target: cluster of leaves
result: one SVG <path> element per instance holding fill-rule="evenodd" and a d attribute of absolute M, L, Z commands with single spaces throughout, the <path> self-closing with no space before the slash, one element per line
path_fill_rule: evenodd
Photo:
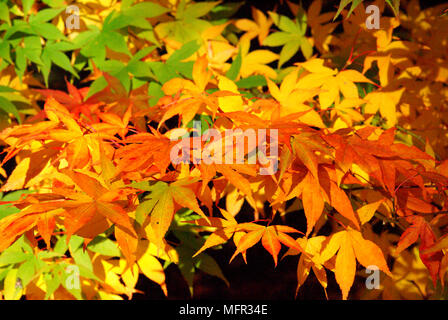
<path fill-rule="evenodd" d="M 252 9 L 252 18 L 232 18 L 243 3 L 197 2 L 188 1 L 82 0 L 72 3 L 79 7 L 79 29 L 65 29 L 67 1 L 58 0 L 34 1 L 0 1 L 0 59 L 0 108 L 4 113 L 0 138 L 4 148 L 1 173 L 4 177 L 0 215 L 0 293 L 5 299 L 112 299 L 133 298 L 140 273 L 158 284 L 167 295 L 164 270 L 170 265 L 178 266 L 192 293 L 195 271 L 200 270 L 227 281 L 215 260 L 206 252 L 232 240 L 236 248 L 230 262 L 241 254 L 246 263 L 248 250 L 260 242 L 277 264 L 281 250 L 284 256 L 300 255 L 297 269 L 298 291 L 312 271 L 326 293 L 328 272 L 333 272 L 344 299 L 348 298 L 360 266 L 376 265 L 382 272 L 381 289 L 360 292 L 362 298 L 442 298 L 448 264 L 446 228 L 448 224 L 448 97 L 447 16 L 442 16 L 443 6 L 421 10 L 416 0 L 403 3 L 399 11 L 397 1 L 374 1 L 382 13 L 380 30 L 367 30 L 365 6 L 361 1 L 342 1 L 337 12 L 315 0 L 307 9 L 286 0 L 289 15 Z M 258 175 L 262 164 L 173 163 L 169 154 L 178 141 L 171 139 L 181 127 L 192 133 L 194 120 L 201 121 L 203 127 L 218 129 L 278 129 L 278 171 L 270 175 Z M 289 215 L 305 215 L 307 224 L 304 230 L 281 223 Z M 253 222 L 238 222 L 244 202 L 253 210 Z M 59 75 L 65 76 L 66 91 L 48 88 Z M 201 148 L 213 148 L 215 141 L 199 141 Z M 73 284 L 72 270 L 79 270 L 79 286 Z M 193 133 L 189 138 L 194 146 L 198 139 Z M 12 161 L 16 164 L 11 173 L 7 170 Z M 244 150 L 246 160 L 253 150 Z"/>

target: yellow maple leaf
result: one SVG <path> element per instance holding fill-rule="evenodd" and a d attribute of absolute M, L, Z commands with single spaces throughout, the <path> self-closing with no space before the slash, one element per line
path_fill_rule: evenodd
<path fill-rule="evenodd" d="M 280 105 L 280 116 L 284 116 L 295 113 L 307 112 L 300 117 L 300 121 L 309 125 L 321 128 L 325 127 L 318 113 L 311 107 L 304 102 L 309 101 L 317 92 L 312 90 L 307 90 L 307 88 L 296 88 L 298 70 L 296 69 L 285 77 L 279 87 L 274 82 L 267 78 L 266 79 L 270 93 L 273 97 Z"/>
<path fill-rule="evenodd" d="M 253 21 L 249 19 L 239 19 L 234 23 L 236 27 L 246 32 L 242 37 L 241 35 L 240 41 L 252 40 L 253 38 L 258 37 L 259 44 L 261 45 L 263 41 L 267 36 L 269 34 L 269 30 L 273 22 L 271 17 L 267 17 L 259 10 L 253 7 L 252 8 L 252 13 Z"/>
<path fill-rule="evenodd" d="M 393 91 L 375 91 L 368 94 L 364 98 L 367 102 L 365 109 L 365 114 L 375 114 L 379 110 L 381 115 L 387 120 L 388 126 L 394 126 L 397 122 L 397 106 L 405 89 L 401 88 Z"/>
<path fill-rule="evenodd" d="M 242 58 L 242 62 L 241 66 L 240 73 L 243 78 L 256 74 L 260 75 L 264 75 L 270 78 L 277 78 L 277 72 L 266 64 L 268 64 L 278 59 L 279 57 L 278 55 L 269 50 L 256 50 L 249 52 L 250 43 L 247 39 L 243 39 L 240 43 Z"/>

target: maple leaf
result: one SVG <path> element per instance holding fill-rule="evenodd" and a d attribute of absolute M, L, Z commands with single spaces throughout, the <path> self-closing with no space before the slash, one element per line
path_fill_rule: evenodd
<path fill-rule="evenodd" d="M 394 18 L 389 18 L 383 21 L 383 30 L 375 34 L 376 40 L 376 51 L 368 53 L 364 60 L 363 73 L 372 67 L 372 63 L 376 62 L 379 70 L 378 73 L 378 78 L 381 86 L 385 87 L 394 82 L 393 77 L 394 74 L 398 69 L 394 62 L 398 60 L 409 56 L 410 52 L 405 52 L 408 50 L 415 52 L 419 51 L 418 44 L 406 41 L 392 41 L 393 30 L 400 25 L 398 19 Z M 406 50 L 399 50 L 404 49 Z"/>
<path fill-rule="evenodd" d="M 271 254 L 274 260 L 275 266 L 277 266 L 278 256 L 281 248 L 281 244 L 283 244 L 290 248 L 292 248 L 301 252 L 305 252 L 299 241 L 298 245 L 293 242 L 291 237 L 286 234 L 289 233 L 302 233 L 293 228 L 283 225 L 271 225 L 266 228 L 263 235 L 261 239 L 263 247 Z"/>
<path fill-rule="evenodd" d="M 244 39 L 240 43 L 241 54 L 242 60 L 241 64 L 240 73 L 242 78 L 246 78 L 252 75 L 263 75 L 270 78 L 276 78 L 277 74 L 268 64 L 278 59 L 278 55 L 268 50 L 255 50 L 249 52 L 250 46 L 250 42 Z"/>
<path fill-rule="evenodd" d="M 314 226 L 319 219 L 324 209 L 325 199 L 322 195 L 320 186 L 317 180 L 313 177 L 311 173 L 308 173 L 303 181 L 304 185 L 302 191 L 302 201 L 307 221 L 307 230 L 306 235 L 308 236 L 312 230 Z"/>
<path fill-rule="evenodd" d="M 277 258 L 280 247 L 280 243 L 297 250 L 303 252 L 303 250 L 297 242 L 286 233 L 296 232 L 300 233 L 300 232 L 288 226 L 276 225 L 265 227 L 252 223 L 246 223 L 244 224 L 239 224 L 238 229 L 248 232 L 241 237 L 236 245 L 236 249 L 230 260 L 230 263 L 239 253 L 245 253 L 248 249 L 252 247 L 261 240 L 263 246 L 273 257 L 275 265 L 277 264 Z"/>
<path fill-rule="evenodd" d="M 378 110 L 382 116 L 386 119 L 389 126 L 394 126 L 397 122 L 397 106 L 399 102 L 404 91 L 404 88 L 393 90 L 387 90 L 385 87 L 384 89 L 367 94 L 364 98 L 367 102 L 365 109 L 365 113 L 370 114 L 375 114 Z"/>
<path fill-rule="evenodd" d="M 320 128 L 325 127 L 318 113 L 304 102 L 308 100 L 318 92 L 315 91 L 303 90 L 296 88 L 297 84 L 297 78 L 298 70 L 295 70 L 286 76 L 283 80 L 279 89 L 270 79 L 266 79 L 270 93 L 280 105 L 280 116 L 284 116 L 300 112 L 305 113 L 299 118 L 303 123 Z"/>
<path fill-rule="evenodd" d="M 126 145 L 118 149 L 117 150 L 115 155 L 117 162 L 117 167 L 119 171 L 132 173 L 137 172 L 146 173 L 150 175 L 156 172 L 164 173 L 171 162 L 170 157 L 170 151 L 175 142 L 171 142 L 168 138 L 160 134 L 154 130 L 153 134 L 147 133 L 140 133 L 127 137 L 125 141 Z M 139 174 L 137 179 L 141 179 L 141 175 Z"/>
<path fill-rule="evenodd" d="M 303 205 L 307 219 L 307 235 L 311 232 L 312 228 L 318 220 L 322 212 L 324 203 L 327 202 L 338 212 L 352 223 L 355 228 L 360 229 L 358 219 L 354 211 L 349 199 L 344 191 L 340 188 L 336 182 L 335 171 L 327 167 L 321 167 L 318 172 L 318 180 L 313 176 L 312 171 L 308 172 L 306 175 L 302 175 L 299 183 L 289 193 L 288 198 L 301 196 Z M 316 193 L 309 193 L 312 191 Z"/>
<path fill-rule="evenodd" d="M 71 234 L 76 233 L 82 235 L 86 238 L 92 239 L 98 234 L 104 231 L 108 226 L 106 219 L 121 227 L 127 232 L 131 234 L 135 234 L 134 228 L 127 212 L 128 209 L 123 208 L 123 202 L 127 203 L 126 194 L 132 193 L 134 189 L 119 188 L 113 186 L 109 189 L 105 187 L 96 179 L 84 173 L 74 171 L 70 172 L 66 171 L 66 173 L 84 193 L 70 193 L 66 196 L 72 200 L 67 200 L 61 203 L 61 207 L 66 209 L 66 214 L 65 227 L 68 240 Z"/>
<path fill-rule="evenodd" d="M 296 297 L 298 293 L 300 288 L 306 280 L 312 269 L 322 287 L 324 288 L 325 294 L 327 297 L 326 287 L 327 289 L 327 278 L 325 270 L 321 262 L 320 254 L 322 250 L 322 246 L 325 242 L 327 238 L 324 236 L 316 236 L 318 237 L 306 238 L 301 238 L 295 239 L 303 249 L 306 254 L 302 254 L 300 257 L 297 268 L 297 280 L 298 282 L 296 290 Z M 292 248 L 290 248 L 283 257 L 290 255 L 296 255 L 300 253 L 300 252 Z"/>
<path fill-rule="evenodd" d="M 254 7 L 251 7 L 252 17 L 253 17 L 253 21 L 249 19 L 239 19 L 236 21 L 234 23 L 236 27 L 246 32 L 241 36 L 240 41 L 245 41 L 245 39 L 251 40 L 257 36 L 260 46 L 269 33 L 269 30 L 273 22 L 271 17 L 267 17 L 259 10 Z"/>
<path fill-rule="evenodd" d="M 231 166 L 225 165 L 215 165 L 217 171 L 221 173 L 228 181 L 228 182 L 232 184 L 239 190 L 244 193 L 249 203 L 254 207 L 256 207 L 249 181 L 242 175 L 238 171 L 239 168 L 235 165 L 229 165 Z"/>
<path fill-rule="evenodd" d="M 121 259 L 117 260 L 113 259 L 101 259 L 101 255 L 92 261 L 94 272 L 99 275 L 101 283 L 101 287 L 99 288 L 99 292 L 103 299 L 118 299 L 120 298 L 115 296 L 118 294 L 123 295 L 127 295 L 131 300 L 133 293 L 141 291 L 135 289 L 138 277 L 139 269 L 137 265 L 135 265 L 131 268 L 127 268 L 125 260 Z"/>
<path fill-rule="evenodd" d="M 436 237 L 431 227 L 422 216 L 410 216 L 405 219 L 411 224 L 402 234 L 397 245 L 396 253 L 399 254 L 404 250 L 414 243 L 420 238 L 421 242 L 419 247 L 420 257 L 422 261 L 427 268 L 432 278 L 435 287 L 438 277 L 442 256 L 442 252 L 436 244 Z M 430 248 L 432 250 L 426 250 Z"/>
<path fill-rule="evenodd" d="M 5 219 L 1 220 L 0 227 L 3 231 L 3 244 L 7 246 L 19 236 L 36 226 L 46 242 L 48 243 L 55 225 L 54 220 L 56 216 L 63 217 L 68 242 L 73 234 L 81 235 L 89 241 L 99 234 L 103 232 L 113 223 L 121 227 L 130 234 L 136 234 L 124 205 L 127 201 L 126 195 L 133 192 L 129 189 L 114 188 L 108 189 L 102 185 L 99 181 L 91 176 L 81 172 L 64 170 L 66 177 L 78 186 L 81 191 L 74 191 L 70 188 L 54 187 L 53 194 L 36 194 L 10 203 L 19 208 L 23 208 L 21 212 L 12 215 Z"/>
<path fill-rule="evenodd" d="M 366 205 L 361 207 L 356 211 L 358 216 L 360 219 L 361 224 L 367 223 L 372 218 L 379 207 L 384 201 L 384 199 L 381 199 L 381 200 L 367 204 Z"/>
<path fill-rule="evenodd" d="M 350 170 L 354 162 L 364 170 L 371 173 L 375 168 L 380 167 L 377 158 L 372 155 L 376 150 L 371 147 L 373 147 L 373 143 L 368 147 L 364 142 L 368 142 L 364 139 L 354 136 L 346 141 L 340 136 L 334 135 L 330 135 L 323 138 L 336 149 L 335 157 L 336 163 L 345 171 Z"/>
<path fill-rule="evenodd" d="M 187 186 L 192 182 L 179 180 L 173 183 L 169 184 L 160 181 L 150 186 L 136 185 L 146 191 L 150 191 L 150 194 L 145 197 L 143 202 L 139 205 L 137 221 L 141 222 L 144 228 L 151 229 L 146 233 L 153 234 L 151 238 L 159 247 L 163 247 L 163 239 L 170 226 L 175 214 L 175 203 L 182 208 L 188 208 L 201 215 L 204 219 L 208 219 L 204 213 L 200 208 L 196 199 L 196 194 Z M 149 215 L 147 219 L 142 215 Z"/>
<path fill-rule="evenodd" d="M 229 21 L 219 25 L 212 26 L 204 30 L 201 35 L 201 38 L 204 44 L 198 51 L 198 55 L 205 54 L 206 52 L 209 66 L 212 70 L 220 72 L 224 72 L 229 66 L 227 62 L 237 51 L 233 45 L 229 44 L 221 34 L 231 22 Z"/>
<path fill-rule="evenodd" d="M 131 104 L 122 119 L 117 114 L 108 112 L 99 113 L 98 117 L 104 122 L 92 124 L 91 128 L 94 132 L 103 133 L 107 133 L 107 135 L 113 136 L 117 134 L 123 139 L 124 139 L 130 128 L 129 123 L 132 113 L 132 106 Z"/>
<path fill-rule="evenodd" d="M 220 208 L 220 211 L 224 218 L 225 219 L 214 217 L 209 217 L 207 222 L 205 219 L 201 219 L 193 221 L 185 221 L 192 223 L 203 226 L 211 227 L 216 229 L 206 240 L 202 247 L 193 255 L 196 256 L 207 249 L 224 243 L 228 241 L 234 234 L 237 230 L 238 223 L 232 215 L 225 210 Z"/>
<path fill-rule="evenodd" d="M 138 258 L 137 263 L 141 272 L 149 279 L 155 282 L 161 286 L 162 290 L 166 296 L 168 295 L 167 286 L 165 281 L 166 279 L 164 269 L 162 265 L 156 257 L 152 254 L 150 245 L 143 240 L 136 249 L 135 253 Z"/>
<path fill-rule="evenodd" d="M 320 59 L 312 59 L 302 63 L 295 64 L 302 67 L 308 72 L 302 74 L 297 83 L 296 88 L 303 89 L 320 88 L 319 99 L 321 109 L 326 109 L 334 103 L 338 104 L 340 100 L 340 94 L 349 99 L 359 99 L 358 89 L 355 84 L 355 82 L 368 83 L 374 83 L 356 70 L 343 70 L 339 71 L 323 66 L 324 60 Z"/>
<path fill-rule="evenodd" d="M 331 235 L 329 240 L 321 253 L 321 259 L 322 263 L 327 261 L 337 253 L 335 265 L 335 272 L 336 280 L 340 287 L 342 292 L 343 300 L 347 299 L 351 287 L 354 281 L 356 269 L 356 260 L 366 268 L 372 265 L 376 266 L 388 275 L 392 276 L 380 248 L 372 241 L 364 239 L 362 235 L 359 231 L 349 229 L 345 231 L 341 231 Z"/>
<path fill-rule="evenodd" d="M 392 273 L 395 277 L 393 279 L 389 278 L 384 279 L 382 287 L 382 298 L 385 300 L 396 300 L 400 299 L 415 300 L 425 299 L 429 294 L 430 289 L 428 285 L 431 279 L 427 274 L 427 269 L 419 257 L 419 249 L 415 247 L 409 251 L 403 251 L 394 262 Z"/>
<path fill-rule="evenodd" d="M 172 79 L 164 84 L 162 88 L 166 95 L 171 95 L 183 93 L 183 96 L 177 101 L 166 108 L 166 111 L 159 123 L 159 127 L 168 119 L 176 115 L 181 115 L 182 117 L 184 127 L 190 122 L 199 111 L 202 106 L 212 105 L 213 113 L 216 113 L 216 109 L 217 103 L 212 99 L 213 95 L 209 97 L 204 93 L 206 87 L 211 78 L 212 72 L 207 70 L 208 64 L 207 57 L 204 55 L 197 59 L 193 67 L 192 75 L 193 81 L 177 78 Z"/>
<path fill-rule="evenodd" d="M 128 266 L 132 266 L 136 262 L 137 258 L 138 238 L 137 236 L 126 231 L 119 226 L 114 227 L 114 235 L 118 245 L 120 249 L 127 261 Z"/>
<path fill-rule="evenodd" d="M 108 132 L 94 132 L 85 130 L 72 116 L 65 107 L 50 97 L 45 104 L 45 111 L 50 121 L 39 122 L 31 126 L 27 125 L 11 130 L 7 130 L 3 133 L 5 141 L 11 144 L 6 160 L 15 155 L 22 160 L 16 168 L 7 183 L 3 186 L 3 190 L 11 190 L 19 188 L 34 186 L 44 179 L 59 174 L 55 164 L 66 159 L 69 169 L 88 169 L 91 165 L 95 166 L 109 146 L 103 143 L 102 139 L 117 139 Z M 24 138 L 23 134 L 29 133 L 36 141 Z"/>
<path fill-rule="evenodd" d="M 300 7 L 298 11 L 297 18 L 293 20 L 290 19 L 286 16 L 280 15 L 274 12 L 268 12 L 274 23 L 281 31 L 269 35 L 263 42 L 264 45 L 271 46 L 283 46 L 279 56 L 278 66 L 279 68 L 292 57 L 300 49 L 307 60 L 312 56 L 312 45 L 305 36 L 307 25 L 307 16 L 303 9 Z"/>
<path fill-rule="evenodd" d="M 86 99 L 89 89 L 88 87 L 84 88 L 78 89 L 66 80 L 68 94 L 62 91 L 55 90 L 49 89 L 34 89 L 48 99 L 49 97 L 53 98 L 68 109 L 70 113 L 72 113 L 77 120 L 81 114 L 92 120 L 92 116 L 99 107 L 101 103 L 92 99 Z"/>
<path fill-rule="evenodd" d="M 245 253 L 247 249 L 248 249 L 253 246 L 261 240 L 265 232 L 265 228 L 262 226 L 258 225 L 254 225 L 255 230 L 252 230 L 246 233 L 239 239 L 237 244 L 236 245 L 237 247 L 234 254 L 233 255 L 230 260 L 230 262 L 240 253 Z M 246 263 L 248 262 L 247 261 L 245 257 L 244 258 Z"/>
<path fill-rule="evenodd" d="M 335 104 L 334 108 L 332 111 L 332 118 L 336 118 L 335 124 L 334 128 L 339 128 L 336 124 L 337 121 L 341 121 L 345 122 L 345 127 L 352 127 L 354 122 L 364 121 L 364 116 L 360 113 L 361 105 L 366 102 L 363 99 L 345 98 L 342 102 Z M 356 110 L 358 107 L 359 111 Z"/>
<path fill-rule="evenodd" d="M 331 33 L 336 27 L 339 23 L 326 23 L 331 20 L 333 16 L 333 12 L 326 12 L 321 14 L 322 6 L 322 0 L 318 0 L 312 2 L 307 11 L 307 23 L 310 27 L 313 36 L 314 44 L 319 51 L 323 53 L 329 51 L 329 47 L 328 46 L 330 42 L 332 37 Z M 300 6 L 294 3 L 287 1 L 289 7 L 294 15 L 297 16 L 299 12 Z"/>
<path fill-rule="evenodd" d="M 234 241 L 236 246 L 236 250 L 230 260 L 230 263 L 240 252 L 246 262 L 246 251 L 261 240 L 263 246 L 273 257 L 275 265 L 277 265 L 278 257 L 281 247 L 281 243 L 287 246 L 295 249 L 299 251 L 303 251 L 299 244 L 286 233 L 302 233 L 295 229 L 284 225 L 273 225 L 265 227 L 251 222 L 247 223 L 238 223 L 232 215 L 225 210 L 221 209 L 220 210 L 224 218 L 209 217 L 209 223 L 204 219 L 197 220 L 189 222 L 199 225 L 210 227 L 216 229 L 207 239 L 201 248 L 196 252 L 194 256 L 199 254 L 208 248 L 225 243 L 234 236 Z"/>
<path fill-rule="evenodd" d="M 242 111 L 244 108 L 244 102 L 242 97 L 238 96 L 239 94 L 238 88 L 236 84 L 232 81 L 224 76 L 219 76 L 218 88 L 222 91 L 232 92 L 236 94 L 235 96 L 219 97 L 218 102 L 220 108 L 223 112 Z"/>
<path fill-rule="evenodd" d="M 118 117 L 125 118 L 125 114 L 132 108 L 132 113 L 129 120 L 137 127 L 141 128 L 145 128 L 145 126 L 141 124 L 142 119 L 137 116 L 149 108 L 148 93 L 148 85 L 143 85 L 130 91 L 127 89 L 119 79 L 103 71 L 102 77 L 97 80 L 102 85 L 92 85 L 87 96 L 88 102 L 89 100 L 96 101 L 100 101 L 102 105 L 105 105 L 103 112 L 115 113 Z"/>
<path fill-rule="evenodd" d="M 2 219 L 0 223 L 1 236 L 0 239 L 0 252 L 4 251 L 7 248 L 18 238 L 27 231 L 32 229 L 39 223 L 43 235 L 45 235 L 45 239 L 48 240 L 48 233 L 49 231 L 47 227 L 42 228 L 44 218 L 41 218 L 39 213 L 35 213 L 29 209 L 27 210 L 22 210 L 21 212 L 13 214 Z M 49 209 L 55 210 L 56 204 Z M 51 215 L 51 212 L 47 213 Z M 51 222 L 47 224 L 51 225 Z"/>

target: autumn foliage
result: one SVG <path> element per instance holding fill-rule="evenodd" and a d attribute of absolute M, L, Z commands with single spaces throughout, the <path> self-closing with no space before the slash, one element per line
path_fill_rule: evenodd
<path fill-rule="evenodd" d="M 231 242 L 235 251 L 229 262 L 242 258 L 250 267 L 251 263 L 246 254 L 255 246 L 263 246 L 278 266 L 283 258 L 297 260 L 297 292 L 309 277 L 316 277 L 326 295 L 329 281 L 337 281 L 341 298 L 394 299 L 445 298 L 448 238 L 448 87 L 448 20 L 441 5 L 423 9 L 416 0 L 401 2 L 399 9 L 389 5 L 397 1 L 375 1 L 381 12 L 381 29 L 366 29 L 365 2 L 346 7 L 314 1 L 303 7 L 290 1 L 279 2 L 273 11 L 264 12 L 252 6 L 250 17 L 234 17 L 242 3 L 175 1 L 81 1 L 8 1 L 0 3 L 0 34 L 0 93 L 2 157 L 2 199 L 0 209 L 0 295 L 6 299 L 132 299 L 140 276 L 156 282 L 169 297 L 164 271 L 171 263 L 178 267 L 192 293 L 194 274 L 199 270 L 220 278 L 232 287 L 209 252 Z M 202 129 L 278 129 L 278 170 L 272 175 L 259 175 L 261 164 L 173 163 L 169 153 L 178 141 L 171 137 L 180 128 L 186 128 L 193 143 L 193 121 L 202 123 Z M 353 291 L 354 280 L 368 276 L 363 270 L 373 265 L 381 271 L 380 289 Z M 79 7 L 80 29 L 66 29 L 68 3 Z M 285 218 L 292 215 L 305 215 L 306 225 L 287 225 Z M 253 221 L 240 221 L 241 210 L 249 210 Z M 73 285 L 72 270 L 79 270 L 79 286 Z M 213 141 L 199 141 L 203 148 Z"/>

